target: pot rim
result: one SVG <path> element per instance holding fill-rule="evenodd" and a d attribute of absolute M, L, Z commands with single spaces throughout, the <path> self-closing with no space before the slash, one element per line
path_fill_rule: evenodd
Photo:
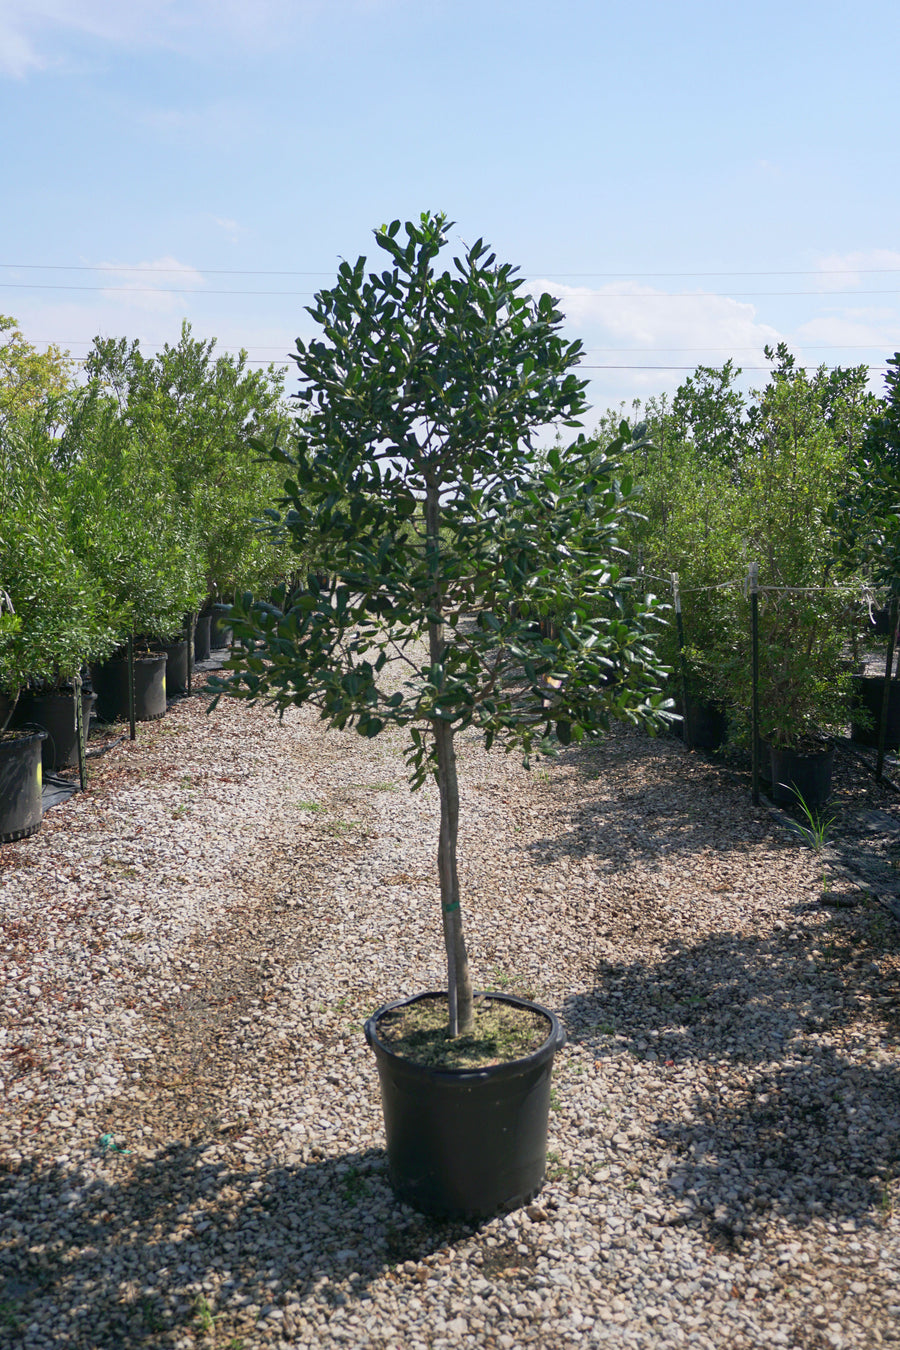
<path fill-rule="evenodd" d="M 9 728 L 0 735 L 0 753 L 5 753 L 8 748 L 21 745 L 34 739 L 43 740 L 48 738 L 49 733 L 43 728 L 32 723 L 20 728 Z"/>
<path fill-rule="evenodd" d="M 377 1023 L 387 1013 L 425 999 L 448 999 L 447 990 L 429 990 L 385 1004 L 369 1017 L 364 1024 L 365 1039 L 371 1048 L 394 1063 L 403 1066 L 413 1072 L 419 1071 L 434 1080 L 449 1082 L 471 1082 L 521 1073 L 555 1055 L 566 1043 L 566 1032 L 557 1015 L 543 1005 L 517 996 L 497 991 L 476 991 L 476 996 L 494 999 L 538 1012 L 548 1019 L 550 1029 L 547 1038 L 536 1050 L 526 1056 L 479 1068 L 443 1068 L 425 1064 L 398 1054 L 381 1040 L 377 1032 Z"/>
<path fill-rule="evenodd" d="M 165 651 L 144 651 L 134 653 L 134 661 L 136 665 L 141 663 L 156 664 L 167 659 Z M 128 665 L 128 656 L 111 657 L 101 662 L 94 663 L 96 667 L 101 668 L 110 665 Z"/>
<path fill-rule="evenodd" d="M 780 746 L 768 742 L 771 752 L 782 755 L 791 755 L 801 758 L 814 759 L 823 758 L 835 752 L 836 744 L 834 737 L 823 737 L 819 744 L 819 749 L 811 750 L 795 746 Z"/>

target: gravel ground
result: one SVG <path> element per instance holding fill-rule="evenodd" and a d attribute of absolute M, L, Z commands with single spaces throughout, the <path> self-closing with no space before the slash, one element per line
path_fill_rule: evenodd
<path fill-rule="evenodd" d="M 731 768 L 625 729 L 527 774 L 518 760 L 463 738 L 461 864 L 470 954 L 478 985 L 535 996 L 562 1016 L 570 1038 L 555 1069 L 548 1181 L 534 1205 L 477 1225 L 428 1221 L 394 1201 L 387 1185 L 376 1071 L 360 1024 L 383 1001 L 444 983 L 435 864 L 436 793 L 407 791 L 399 740 L 327 733 L 307 711 L 285 717 L 229 703 L 208 717 L 196 696 L 92 763 L 90 790 L 51 811 L 34 838 L 0 848 L 3 1020 L 0 1030 L 0 1345 L 30 1347 L 363 1347 L 380 1350 L 540 1346 L 865 1347 L 900 1343 L 900 928 L 825 855 L 800 842 L 750 796 Z M 900 798 L 868 784 L 846 758 L 887 837 L 900 828 Z"/>

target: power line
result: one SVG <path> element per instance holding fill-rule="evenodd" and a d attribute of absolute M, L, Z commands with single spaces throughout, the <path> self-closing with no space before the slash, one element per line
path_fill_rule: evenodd
<path fill-rule="evenodd" d="M 156 295 L 255 296 L 314 298 L 317 293 L 285 290 L 219 289 L 193 287 L 87 286 L 69 284 L 1 282 L 0 289 L 18 289 L 91 292 L 108 292 L 118 296 L 135 293 L 151 293 Z M 610 292 L 594 289 L 582 289 L 577 298 L 648 300 L 683 298 L 702 300 L 713 298 L 812 297 L 824 299 L 842 295 L 863 296 L 900 294 L 900 289 L 885 289 L 810 291 L 731 291 L 726 293 L 709 291 L 693 292 Z"/>
<path fill-rule="evenodd" d="M 526 275 L 553 277 L 581 276 L 592 277 L 626 278 L 759 276 L 786 276 L 879 275 L 900 273 L 900 267 L 858 268 L 787 270 L 676 271 L 630 272 L 584 271 L 552 272 L 531 268 Z M 43 270 L 141 273 L 165 275 L 177 275 L 188 269 L 183 267 L 138 266 L 121 264 L 81 265 L 0 263 L 0 267 L 15 270 Z M 200 274 L 241 276 L 334 276 L 334 270 L 321 271 L 239 269 L 224 269 L 200 267 L 188 270 Z"/>
<path fill-rule="evenodd" d="M 692 371 L 696 370 L 696 365 L 679 365 L 661 364 L 657 365 L 579 364 L 577 370 L 666 371 Z M 767 372 L 772 368 L 768 366 L 746 366 L 742 368 L 742 373 Z M 866 369 L 870 372 L 884 372 L 885 365 L 867 365 Z M 842 367 L 825 365 L 824 369 L 831 370 L 842 369 Z"/>
<path fill-rule="evenodd" d="M 633 352 L 649 355 L 663 353 L 716 352 L 758 352 L 763 344 L 740 347 L 731 346 L 719 347 L 703 345 L 680 347 L 673 346 L 653 347 L 583 347 L 584 354 Z M 813 344 L 802 343 L 798 344 L 804 352 L 821 351 L 839 351 L 858 350 L 863 351 L 882 350 L 885 345 L 892 345 L 890 339 L 887 343 L 851 344 L 847 343 Z M 287 358 L 290 354 L 284 344 L 253 344 L 248 348 L 222 346 L 219 351 L 236 354 L 242 350 L 251 351 L 266 351 L 280 353 Z M 34 345 L 52 345 L 65 348 L 72 347 L 92 347 L 94 342 L 86 339 L 56 339 L 34 338 Z M 154 343 L 147 345 L 158 351 L 164 344 Z M 900 341 L 899 333 L 896 340 Z"/>
<path fill-rule="evenodd" d="M 696 369 L 696 365 L 652 364 L 580 364 L 576 370 L 621 371 L 659 371 L 692 372 Z M 278 361 L 262 358 L 248 358 L 246 364 L 260 366 L 279 365 Z M 770 366 L 747 366 L 742 368 L 742 373 L 769 372 Z M 884 373 L 886 367 L 882 365 L 866 365 L 866 370 L 870 372 Z M 87 362 L 85 358 L 71 358 L 76 366 L 85 366 Z M 824 365 L 825 370 L 837 370 L 843 367 Z M 227 349 L 223 349 L 222 354 L 229 354 Z M 285 367 L 290 375 L 290 367 Z"/>

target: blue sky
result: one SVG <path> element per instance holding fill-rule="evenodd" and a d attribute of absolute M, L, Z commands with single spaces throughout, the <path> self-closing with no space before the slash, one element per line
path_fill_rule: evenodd
<path fill-rule="evenodd" d="M 296 336 L 313 332 L 304 308 L 314 290 L 330 283 L 340 259 L 373 254 L 372 227 L 434 208 L 448 212 L 459 240 L 483 237 L 534 284 L 560 297 L 570 336 L 582 338 L 594 409 L 674 388 L 697 363 L 720 364 L 730 356 L 760 384 L 764 344 L 785 340 L 808 366 L 869 363 L 879 391 L 884 357 L 900 347 L 900 173 L 896 134 L 900 6 L 882 5 L 869 14 L 845 3 L 755 0 L 741 6 L 685 0 L 40 0 L 0 0 L 0 160 L 6 202 L 0 220 L 0 312 L 16 316 L 32 342 L 57 341 L 82 357 L 95 333 L 139 338 L 147 349 L 177 338 L 182 318 L 226 348 L 246 347 L 254 360 L 284 360 Z"/>

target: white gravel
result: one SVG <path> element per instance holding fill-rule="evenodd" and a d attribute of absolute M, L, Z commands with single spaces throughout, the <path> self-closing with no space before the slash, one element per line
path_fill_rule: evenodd
<path fill-rule="evenodd" d="M 862 1347 L 900 1343 L 900 934 L 876 907 L 822 908 L 823 858 L 784 832 L 721 767 L 621 728 L 596 750 L 571 750 L 529 776 L 517 759 L 464 738 L 461 860 L 469 947 L 478 985 L 533 995 L 562 1015 L 570 1039 L 555 1068 L 548 1183 L 534 1205 L 479 1225 L 435 1223 L 395 1203 L 387 1185 L 377 1076 L 360 1024 L 379 1003 L 443 983 L 433 789 L 407 792 L 399 738 L 326 733 L 314 714 L 222 706 L 209 718 L 195 697 L 93 763 L 90 791 L 49 812 L 34 838 L 0 848 L 2 1023 L 0 1027 L 0 1345 L 29 1347 L 364 1347 L 373 1350 L 519 1346 Z M 826 875 L 831 896 L 847 884 Z"/>

